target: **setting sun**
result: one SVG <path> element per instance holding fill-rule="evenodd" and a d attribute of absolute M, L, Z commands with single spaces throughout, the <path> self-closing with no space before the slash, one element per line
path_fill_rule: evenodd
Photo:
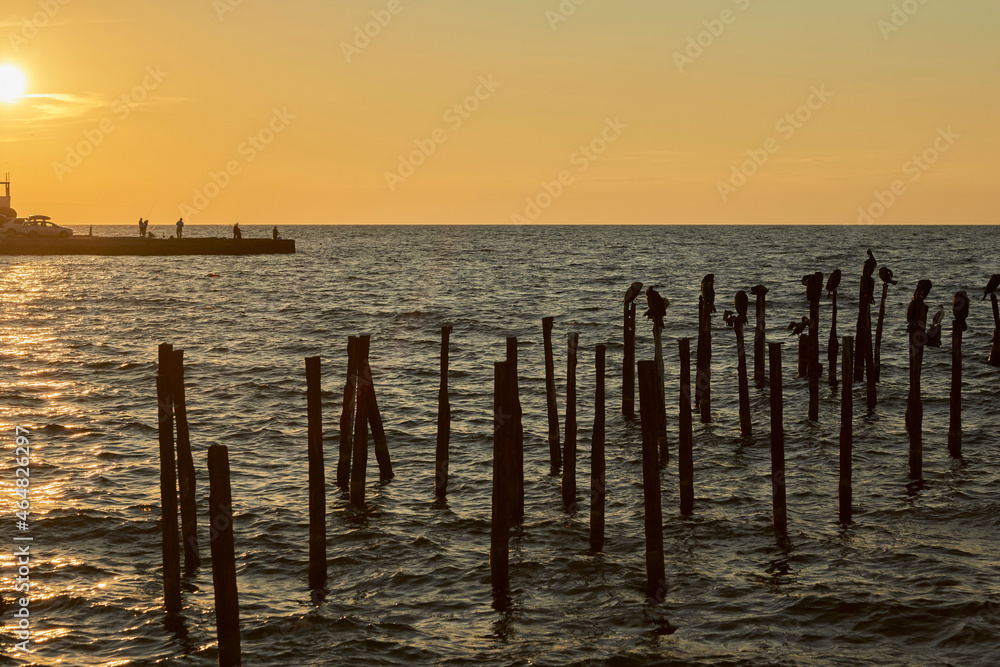
<path fill-rule="evenodd" d="M 25 92 L 27 82 L 23 73 L 16 67 L 12 65 L 0 65 L 0 101 L 7 102 L 13 102 L 20 98 Z"/>

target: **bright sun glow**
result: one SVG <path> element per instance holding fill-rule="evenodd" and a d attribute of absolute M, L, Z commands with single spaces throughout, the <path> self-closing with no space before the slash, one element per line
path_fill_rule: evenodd
<path fill-rule="evenodd" d="M 16 67 L 12 65 L 0 65 L 0 101 L 7 102 L 13 102 L 20 98 L 24 93 L 27 85 L 26 79 L 22 72 Z"/>

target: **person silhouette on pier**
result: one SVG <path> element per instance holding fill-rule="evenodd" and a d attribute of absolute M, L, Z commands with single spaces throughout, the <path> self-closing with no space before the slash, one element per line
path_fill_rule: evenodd
<path fill-rule="evenodd" d="M 238 221 L 236 222 L 233 227 L 233 237 L 236 241 L 242 238 L 242 236 Z"/>
<path fill-rule="evenodd" d="M 183 218 L 180 218 L 176 224 L 177 232 L 175 237 L 179 239 L 182 238 L 184 224 L 183 222 Z"/>
<path fill-rule="evenodd" d="M 272 232 L 272 234 L 273 240 L 277 240 L 279 237 L 279 233 L 276 226 L 274 226 Z"/>
<path fill-rule="evenodd" d="M 138 224 L 140 237 L 144 237 L 145 235 L 145 231 L 144 222 L 142 218 L 140 218 Z"/>

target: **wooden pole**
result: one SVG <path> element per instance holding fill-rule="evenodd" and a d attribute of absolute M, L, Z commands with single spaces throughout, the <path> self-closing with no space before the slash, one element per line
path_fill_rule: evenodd
<path fill-rule="evenodd" d="M 860 283 L 860 295 L 858 329 L 855 344 L 855 358 L 854 377 L 855 381 L 859 381 L 867 375 L 868 358 L 872 359 L 870 366 L 874 367 L 874 354 L 872 336 L 871 305 L 874 293 L 874 279 L 870 276 L 862 276 Z"/>
<path fill-rule="evenodd" d="M 698 354 L 700 361 L 700 368 L 697 372 L 696 383 L 696 395 L 697 407 L 702 423 L 711 423 L 711 313 L 707 301 L 701 296 L 699 309 L 701 313 L 700 326 L 700 338 Z"/>
<path fill-rule="evenodd" d="M 624 306 L 624 349 L 623 372 L 622 405 L 622 415 L 628 418 L 635 418 L 635 361 L 636 307 L 635 302 L 631 301 Z"/>
<path fill-rule="evenodd" d="M 374 445 L 374 450 L 381 480 L 389 480 L 394 478 L 388 445 L 383 423 L 378 406 L 369 359 L 370 351 L 370 335 L 359 336 L 359 345 L 358 350 L 360 362 L 358 369 L 358 392 L 368 392 L 368 419 Z"/>
<path fill-rule="evenodd" d="M 843 341 L 842 363 L 843 373 L 840 442 L 840 472 L 838 497 L 839 501 L 839 521 L 843 524 L 849 524 L 852 520 L 852 499 L 853 495 L 852 482 L 853 417 L 853 393 L 852 388 L 854 341 L 852 337 L 844 336 Z"/>
<path fill-rule="evenodd" d="M 809 394 L 808 421 L 818 421 L 819 405 L 819 383 L 821 372 L 819 361 L 819 309 L 823 286 L 822 273 L 816 273 L 811 277 L 807 286 L 807 295 L 810 305 L 808 356 L 808 380 Z"/>
<path fill-rule="evenodd" d="M 546 397 L 548 421 L 548 440 L 550 456 L 551 475 L 557 475 L 562 465 L 560 445 L 560 429 L 556 397 L 554 370 L 554 360 L 552 339 L 553 317 L 545 317 L 543 321 L 543 329 Z"/>
<path fill-rule="evenodd" d="M 787 520 L 784 449 L 781 352 L 781 343 L 768 343 L 769 350 L 771 430 L 772 493 L 773 505 L 773 523 L 775 531 L 779 538 L 787 537 Z"/>
<path fill-rule="evenodd" d="M 443 326 L 441 331 L 440 384 L 438 402 L 438 414 L 435 477 L 435 494 L 443 498 L 447 493 L 449 470 L 449 449 L 451 416 L 448 387 L 449 345 L 452 326 Z"/>
<path fill-rule="evenodd" d="M 880 380 L 881 366 L 881 360 L 880 353 L 883 330 L 884 323 L 887 294 L 889 286 L 889 282 L 883 282 L 879 312 L 877 320 L 874 353 L 874 370 L 876 380 Z"/>
<path fill-rule="evenodd" d="M 876 383 L 878 380 L 878 374 L 875 367 L 873 351 L 871 347 L 871 342 L 869 338 L 869 346 L 866 354 L 865 363 L 866 393 L 866 407 L 870 410 L 877 408 L 877 388 Z"/>
<path fill-rule="evenodd" d="M 765 325 L 765 314 L 766 308 L 765 295 L 768 290 L 762 285 L 758 285 L 752 291 L 756 297 L 756 322 L 754 338 L 754 378 L 755 384 L 760 385 L 766 382 L 767 378 L 765 370 L 765 340 L 766 336 Z"/>
<path fill-rule="evenodd" d="M 522 523 L 524 518 L 524 477 L 523 454 L 523 433 L 522 410 L 519 398 L 518 358 L 517 337 L 507 337 L 506 342 L 506 358 L 511 374 L 508 380 L 512 397 L 513 417 L 513 429 L 509 452 L 512 467 L 509 474 L 510 492 L 511 524 L 516 525 Z"/>
<path fill-rule="evenodd" d="M 185 568 L 189 572 L 200 566 L 200 559 L 197 530 L 196 477 L 191 447 L 186 408 L 186 398 L 184 386 L 184 377 L 183 350 L 173 350 L 170 369 L 171 381 L 171 392 L 176 425 L 177 443 L 177 466 L 180 497 L 181 529 Z"/>
<path fill-rule="evenodd" d="M 966 292 L 960 291 L 955 294 L 953 301 L 953 310 L 955 317 L 953 324 L 952 368 L 950 403 L 950 418 L 948 444 L 950 456 L 958 459 L 962 459 L 962 395 L 961 391 L 962 375 L 962 334 L 967 328 L 966 320 L 969 308 L 969 299 Z"/>
<path fill-rule="evenodd" d="M 992 366 L 996 367 L 1000 367 L 1000 307 L 998 307 L 998 300 L 995 293 L 990 294 L 995 326 L 991 347 L 991 351 L 987 363 Z"/>
<path fill-rule="evenodd" d="M 666 421 L 664 371 L 662 348 L 662 328 L 655 319 L 653 324 L 654 346 L 654 357 L 657 373 L 657 384 L 659 395 L 660 415 L 658 421 L 657 439 L 660 463 L 664 464 L 669 461 L 669 453 L 666 428 Z"/>
<path fill-rule="evenodd" d="M 576 371 L 579 334 L 571 332 L 568 337 L 567 380 L 567 404 L 565 426 L 565 437 L 563 461 L 564 466 L 562 484 L 562 494 L 565 507 L 571 513 L 577 511 L 576 494 L 576 458 L 577 436 L 576 401 Z"/>
<path fill-rule="evenodd" d="M 325 463 L 323 453 L 322 406 L 321 385 L 321 358 L 317 356 L 305 358 L 307 393 L 307 419 L 308 423 L 307 440 L 309 495 L 309 587 L 314 590 L 323 588 L 327 580 L 326 543 Z"/>
<path fill-rule="evenodd" d="M 693 444 L 691 398 L 690 339 L 684 338 L 678 340 L 680 361 L 679 435 L 678 458 L 680 505 L 680 513 L 686 517 L 692 514 L 694 497 L 693 488 Z"/>
<path fill-rule="evenodd" d="M 738 384 L 740 431 L 742 437 L 749 438 L 752 434 L 747 367 L 742 317 L 737 316 L 734 325 L 737 343 L 738 363 Z"/>
<path fill-rule="evenodd" d="M 158 408 L 160 469 L 161 515 L 164 606 L 167 613 L 178 613 L 181 608 L 180 572 L 180 563 L 177 506 L 177 497 L 173 433 L 173 412 L 170 397 L 170 379 L 168 375 L 160 374 L 156 378 Z M 161 356 L 165 349 L 161 346 Z"/>
<path fill-rule="evenodd" d="M 365 385 L 365 381 L 370 382 L 370 370 L 361 351 L 361 344 L 359 345 L 358 389 L 356 397 L 356 413 L 354 419 L 354 434 L 351 463 L 350 496 L 350 503 L 359 509 L 364 507 L 368 451 L 368 437 L 369 403 L 372 394 Z M 367 369 L 368 378 L 364 377 Z"/>
<path fill-rule="evenodd" d="M 904 421 L 909 437 L 909 450 L 908 461 L 910 479 L 922 479 L 922 426 L 923 408 L 920 393 L 920 381 L 923 351 L 926 340 L 925 328 L 927 308 L 924 301 L 930 289 L 930 281 L 920 281 L 907 311 L 909 346 L 909 390 Z M 926 288 L 921 287 L 926 283 Z"/>
<path fill-rule="evenodd" d="M 209 508 L 211 527 L 210 536 L 218 644 L 218 665 L 227 667 L 242 665 L 240 640 L 238 590 L 237 585 L 229 459 L 227 446 L 211 445 L 208 449 L 208 464 L 210 480 Z"/>
<path fill-rule="evenodd" d="M 647 577 L 647 596 L 661 603 L 665 592 L 665 574 L 661 498 L 657 444 L 658 396 L 656 367 L 654 361 L 639 361 L 638 366 L 642 434 L 644 506 L 646 547 L 645 554 Z"/>
<path fill-rule="evenodd" d="M 828 379 L 829 383 L 835 385 L 837 382 L 837 363 L 838 341 L 836 328 L 837 326 L 838 294 L 835 288 L 832 294 L 832 304 L 831 327 L 828 345 Z"/>
<path fill-rule="evenodd" d="M 490 569 L 493 594 L 498 597 L 505 596 L 509 586 L 509 544 L 510 512 L 508 471 L 509 465 L 509 450 L 512 408 L 508 403 L 508 378 L 513 372 L 509 367 L 508 362 L 495 362 L 494 367 L 494 434 L 493 467 L 492 511 L 490 561 Z"/>
<path fill-rule="evenodd" d="M 596 377 L 595 402 L 595 414 L 591 453 L 591 492 L 590 547 L 592 551 L 599 552 L 603 550 L 605 530 L 605 504 L 606 492 L 605 475 L 606 471 L 605 448 L 605 368 L 606 345 L 597 345 L 595 355 Z"/>
<path fill-rule="evenodd" d="M 348 353 L 347 376 L 344 392 L 343 407 L 340 422 L 340 435 L 337 483 L 340 488 L 346 490 L 350 487 L 351 469 L 351 456 L 353 445 L 354 418 L 357 383 L 358 360 L 358 336 L 350 336 L 348 340 Z"/>

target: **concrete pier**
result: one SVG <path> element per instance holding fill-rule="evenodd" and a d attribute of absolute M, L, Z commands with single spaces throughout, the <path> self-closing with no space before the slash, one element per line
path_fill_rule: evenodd
<path fill-rule="evenodd" d="M 154 256 L 181 255 L 245 255 L 268 254 L 295 254 L 295 241 L 290 239 L 266 239 L 248 238 L 238 239 L 212 237 L 175 239 L 168 238 L 73 236 L 68 238 L 0 238 L 0 255 L 90 255 L 113 256 L 135 255 Z"/>

